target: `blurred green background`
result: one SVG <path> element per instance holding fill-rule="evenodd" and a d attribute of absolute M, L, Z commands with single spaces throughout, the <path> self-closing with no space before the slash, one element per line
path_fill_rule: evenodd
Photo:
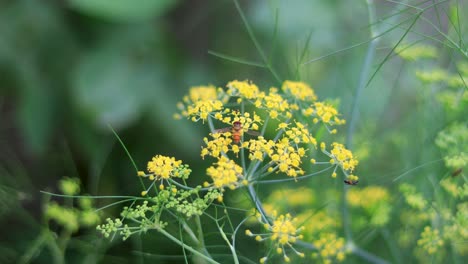
<path fill-rule="evenodd" d="M 267 69 L 231 62 L 208 53 L 212 51 L 247 60 L 261 62 L 261 58 L 250 38 L 232 1 L 224 0 L 197 1 L 143 0 L 136 1 L 116 0 L 56 0 L 52 1 L 0 0 L 0 242 L 0 263 L 13 262 L 27 250 L 41 228 L 41 190 L 57 192 L 57 181 L 64 176 L 81 178 L 83 192 L 93 195 L 135 195 L 141 191 L 131 163 L 108 126 L 112 126 L 120 136 L 140 168 L 155 154 L 173 156 L 191 165 L 195 175 L 203 174 L 205 169 L 199 155 L 202 139 L 208 130 L 205 126 L 187 121 L 173 121 L 176 106 L 190 86 L 212 84 L 222 87 L 229 81 L 250 79 L 263 89 L 280 85 Z M 311 85 L 320 98 L 338 98 L 344 118 L 348 119 L 368 44 L 363 44 L 304 65 L 298 66 L 308 60 L 369 40 L 369 21 L 365 1 L 299 1 L 240 1 L 241 5 L 260 43 L 269 56 L 281 79 L 301 80 Z M 394 178 L 409 169 L 441 157 L 433 143 L 437 133 L 449 123 L 442 108 L 424 96 L 435 91 L 424 90 L 414 77 L 414 71 L 399 58 L 390 57 L 360 97 L 358 131 L 353 143 L 361 160 L 361 183 L 391 186 Z M 115 263 L 125 263 L 137 258 L 132 250 L 163 252 L 181 253 L 156 236 L 147 236 L 144 244 L 139 240 L 125 242 L 105 242 L 95 238 L 92 228 L 86 235 L 80 233 L 82 243 L 95 243 L 96 247 L 82 246 L 105 256 L 104 260 Z M 405 32 L 405 28 L 397 28 L 384 36 L 378 47 L 371 74 Z M 424 35 L 410 34 L 405 40 L 410 43 L 440 33 L 423 23 L 413 29 Z M 384 17 L 398 6 L 390 1 L 375 1 L 378 18 Z M 454 52 L 441 53 L 436 63 L 452 69 L 459 56 Z M 35 261 L 47 263 L 50 256 L 44 250 Z M 437 10 L 430 10 L 424 14 L 430 21 L 436 21 Z M 67 259 L 81 263 L 81 259 L 73 249 Z M 447 31 L 451 24 L 442 18 L 438 25 Z M 466 14 L 466 6 L 460 3 L 459 15 Z M 449 10 L 450 1 L 438 6 Z M 161 247 L 156 251 L 148 245 L 154 243 Z M 117 213 L 117 209 L 109 209 L 108 214 Z M 439 173 L 446 169 L 438 163 Z M 98 205 L 105 205 L 108 201 L 99 200 Z M 344 139 L 346 135 L 343 128 L 340 135 Z"/>

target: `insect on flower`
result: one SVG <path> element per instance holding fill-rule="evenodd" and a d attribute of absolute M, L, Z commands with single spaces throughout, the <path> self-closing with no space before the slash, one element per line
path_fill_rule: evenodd
<path fill-rule="evenodd" d="M 359 181 L 345 180 L 344 179 L 344 183 L 348 185 L 357 185 Z"/>
<path fill-rule="evenodd" d="M 234 143 L 237 144 L 239 143 L 242 137 L 244 131 L 242 125 L 243 124 L 239 121 L 234 121 L 232 125 L 232 127 L 228 127 L 214 130 L 214 133 L 220 133 L 231 132 L 232 134 L 232 138 Z M 257 136 L 261 134 L 257 131 L 249 130 L 245 132 L 253 136 Z"/>

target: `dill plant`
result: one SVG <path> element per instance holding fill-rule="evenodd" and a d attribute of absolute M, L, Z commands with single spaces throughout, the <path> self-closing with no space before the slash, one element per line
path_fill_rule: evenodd
<path fill-rule="evenodd" d="M 299 181 L 327 170 L 330 177 L 337 178 L 338 172 L 351 181 L 357 181 L 359 177 L 353 174 L 358 162 L 353 155 L 342 143 L 319 141 L 313 134 L 322 126 L 331 136 L 338 131 L 335 127 L 345 123 L 334 106 L 319 100 L 310 86 L 302 82 L 285 81 L 280 88 L 271 87 L 266 93 L 249 81 L 233 81 L 226 84 L 227 89 L 211 86 L 202 86 L 192 87 L 189 92 L 178 105 L 179 112 L 174 116 L 178 119 L 187 119 L 210 127 L 211 133 L 204 138 L 200 156 L 209 164 L 206 169 L 206 174 L 210 180 L 201 183 L 197 186 L 188 186 L 187 181 L 191 173 L 189 166 L 176 158 L 159 155 L 154 156 L 148 163 L 146 172 L 138 171 L 138 175 L 147 186 L 141 193 L 142 198 L 137 200 L 131 207 L 125 207 L 120 218 L 108 219 L 106 223 L 97 227 L 107 238 L 114 233 L 120 234 L 125 240 L 132 235 L 154 230 L 161 232 L 172 240 L 176 240 L 176 236 L 166 231 L 170 222 L 179 222 L 191 237 L 196 237 L 194 247 L 188 242 L 177 241 L 187 250 L 207 260 L 214 261 L 204 246 L 201 238 L 195 234 L 202 232 L 203 225 L 196 225 L 195 231 L 190 223 L 194 219 L 205 218 L 209 207 L 222 202 L 226 191 L 246 191 L 250 195 L 256 221 L 263 227 L 262 233 L 254 233 L 248 229 L 244 232 L 259 242 L 268 242 L 266 255 L 259 260 L 263 263 L 268 261 L 278 254 L 288 263 L 291 259 L 291 254 L 300 257 L 305 257 L 303 250 L 298 249 L 296 242 L 305 238 L 303 234 L 306 231 L 302 223 L 288 212 L 266 211 L 254 189 L 255 184 L 268 182 L 269 177 L 277 175 Z M 231 241 L 226 238 L 226 243 L 232 248 L 233 258 L 237 263 L 237 254 L 234 245 L 235 236 L 243 221 L 239 223 L 232 223 L 230 228 L 219 228 L 221 234 L 232 233 Z M 335 246 L 340 249 L 336 259 L 341 260 L 345 259 L 343 239 Z M 219 127 L 230 127 L 238 121 L 242 126 L 239 132 L 230 129 L 219 131 Z M 323 247 L 330 238 L 334 241 L 334 234 L 316 242 Z M 239 142 L 234 142 L 233 133 L 239 133 L 241 138 Z M 215 222 L 220 221 L 215 216 L 207 217 Z M 251 131 L 258 131 L 254 137 L 247 134 Z M 230 211 L 226 209 L 225 213 L 227 218 Z"/>
<path fill-rule="evenodd" d="M 193 260 L 221 264 L 225 259 L 212 250 L 205 242 L 206 225 L 214 226 L 230 252 L 228 261 L 234 263 L 249 262 L 238 249 L 239 237 L 244 236 L 262 244 L 264 249 L 258 261 L 264 263 L 279 261 L 295 262 L 302 258 L 307 262 L 333 263 L 345 261 L 356 256 L 373 263 L 387 263 L 387 261 L 361 248 L 352 232 L 365 233 L 370 228 L 381 233 L 394 259 L 398 262 L 410 255 L 422 262 L 436 261 L 442 264 L 451 250 L 454 260 L 467 254 L 467 187 L 465 174 L 466 168 L 466 87 L 467 65 L 463 41 L 454 41 L 445 35 L 449 48 L 460 52 L 461 57 L 453 71 L 438 68 L 416 70 L 413 75 L 427 86 L 436 87 L 436 97 L 445 108 L 446 114 L 457 120 L 439 132 L 434 142 L 442 153 L 442 159 L 449 172 L 458 170 L 455 180 L 445 178 L 435 182 L 437 194 L 430 194 L 420 186 L 409 183 L 399 184 L 396 192 L 382 186 L 369 185 L 358 189 L 345 186 L 341 194 L 331 189 L 321 192 L 302 186 L 273 191 L 265 197 L 257 195 L 257 188 L 263 184 L 281 184 L 289 181 L 299 183 L 308 178 L 323 174 L 351 183 L 357 183 L 359 178 L 354 174 L 359 162 L 351 148 L 356 127 L 358 108 L 364 90 L 392 55 L 397 54 L 404 59 L 416 64 L 420 59 L 437 59 L 438 50 L 430 45 L 405 44 L 403 40 L 411 31 L 417 21 L 424 20 L 422 14 L 440 2 L 424 8 L 409 5 L 401 12 L 414 9 L 415 13 L 410 18 L 386 31 L 378 27 L 373 1 L 366 1 L 369 9 L 370 41 L 354 98 L 345 143 L 335 139 L 338 129 L 345 121 L 330 101 L 321 101 L 306 82 L 282 80 L 260 46 L 237 1 L 233 1 L 262 60 L 262 64 L 239 60 L 214 51 L 210 54 L 240 63 L 266 68 L 280 86 L 260 89 L 254 82 L 233 80 L 221 88 L 212 85 L 192 87 L 177 106 L 179 111 L 174 117 L 185 121 L 189 120 L 209 127 L 210 131 L 203 139 L 200 156 L 207 165 L 204 175 L 209 179 L 194 185 L 188 184 L 192 172 L 189 165 L 174 157 L 164 156 L 157 154 L 148 161 L 146 171 L 135 170 L 143 186 L 139 197 L 130 197 L 131 205 L 123 208 L 119 218 L 109 218 L 96 228 L 106 237 L 120 235 L 122 239 L 152 231 L 158 232 L 181 247 L 186 261 Z M 410 21 L 401 37 L 372 73 L 371 66 L 380 36 Z M 248 194 L 249 202 L 238 208 L 231 207 L 226 196 L 233 193 Z M 322 211 L 316 195 L 337 200 L 342 198 L 342 208 L 328 208 Z M 237 209 L 244 214 L 242 220 L 236 221 L 231 216 Z M 231 127 L 236 123 L 242 124 L 240 130 L 219 128 Z M 393 207 L 399 197 L 402 207 Z M 390 232 L 394 232 L 397 238 L 392 241 Z M 399 180 L 403 174 L 393 180 Z"/>

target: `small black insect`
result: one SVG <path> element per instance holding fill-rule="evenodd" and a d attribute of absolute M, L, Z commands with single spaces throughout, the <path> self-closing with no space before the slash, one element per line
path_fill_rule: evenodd
<path fill-rule="evenodd" d="M 464 169 L 460 168 L 455 170 L 451 173 L 452 177 L 455 177 L 461 174 L 463 170 Z"/>
<path fill-rule="evenodd" d="M 348 185 L 357 185 L 359 181 L 345 180 L 344 179 L 344 183 Z"/>

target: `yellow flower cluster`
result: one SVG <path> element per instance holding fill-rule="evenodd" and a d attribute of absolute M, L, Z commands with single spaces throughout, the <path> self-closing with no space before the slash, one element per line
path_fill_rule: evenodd
<path fill-rule="evenodd" d="M 181 112 L 181 114 L 177 114 L 174 116 L 178 119 L 182 117 L 190 117 L 192 121 L 196 122 L 200 120 L 206 121 L 210 114 L 214 112 L 222 110 L 224 105 L 229 98 L 223 91 L 222 89 L 217 89 L 213 86 L 198 86 L 190 88 L 189 95 L 183 97 L 183 102 L 178 103 L 178 108 Z"/>
<path fill-rule="evenodd" d="M 317 212 L 312 212 L 309 210 L 297 216 L 299 222 L 304 222 L 304 227 L 306 231 L 304 234 L 306 241 L 310 241 L 315 238 L 319 234 L 325 232 L 332 232 L 342 225 L 340 220 L 338 215 L 332 216 L 334 212 L 329 213 L 325 209 Z"/>
<path fill-rule="evenodd" d="M 323 263 L 330 264 L 336 261 L 341 262 L 345 259 L 346 255 L 345 242 L 344 238 L 338 237 L 333 233 L 322 233 L 319 239 L 313 242 L 317 249 L 319 251 L 312 256 L 317 259 L 321 259 Z"/>
<path fill-rule="evenodd" d="M 233 150 L 232 151 L 237 154 L 239 151 L 239 147 L 236 145 L 231 145 L 232 142 L 231 133 L 229 132 L 225 133 L 215 133 L 210 135 L 214 138 L 212 140 L 208 140 L 206 137 L 203 139 L 207 147 L 203 147 L 201 153 L 202 158 L 203 158 L 207 155 L 209 155 L 213 157 L 218 158 L 223 154 L 227 154 L 229 150 Z"/>
<path fill-rule="evenodd" d="M 160 155 L 156 155 L 156 156 L 152 158 L 152 160 L 148 162 L 147 167 L 148 172 L 150 172 L 150 179 L 153 180 L 154 178 L 159 179 L 169 179 L 170 177 L 177 176 L 176 174 L 175 176 L 176 168 L 177 168 L 182 164 L 182 160 L 177 160 L 173 157 L 169 157 Z M 140 173 L 139 174 L 140 176 L 144 176 Z"/>
<path fill-rule="evenodd" d="M 317 147 L 317 140 L 312 136 L 310 132 L 305 125 L 299 122 L 295 122 L 295 127 L 291 127 L 290 129 L 285 131 L 285 134 L 290 141 L 296 146 L 301 143 L 308 144 L 312 144 Z"/>
<path fill-rule="evenodd" d="M 232 96 L 249 99 L 256 99 L 258 96 L 260 92 L 258 87 L 254 84 L 250 82 L 244 81 L 240 81 L 234 80 L 236 81 L 232 81 L 227 84 L 228 89 L 226 93 L 230 96 Z"/>
<path fill-rule="evenodd" d="M 345 124 L 345 120 L 338 118 L 339 114 L 335 107 L 329 104 L 322 102 L 315 102 L 312 107 L 307 108 L 303 112 L 305 116 L 314 116 L 313 121 L 314 123 L 318 123 L 320 121 L 326 124 L 331 125 L 340 125 Z"/>
<path fill-rule="evenodd" d="M 358 165 L 358 161 L 354 158 L 352 152 L 344 147 L 344 145 L 339 143 L 334 142 L 332 144 L 333 149 L 332 147 L 331 153 L 332 157 L 345 171 L 352 172 L 357 165 Z"/>
<path fill-rule="evenodd" d="M 212 178 L 214 187 L 219 188 L 229 187 L 231 189 L 235 189 L 240 184 L 239 181 L 243 179 L 243 169 L 233 161 L 222 155 L 215 164 L 217 166 L 212 166 L 207 169 L 207 175 Z M 206 182 L 205 185 L 207 187 L 210 185 Z M 243 180 L 241 183 L 246 184 Z"/>
<path fill-rule="evenodd" d="M 286 254 L 285 247 L 292 249 L 298 256 L 303 257 L 305 256 L 304 253 L 298 251 L 291 245 L 299 239 L 303 239 L 303 236 L 299 234 L 303 229 L 302 227 L 298 228 L 297 225 L 297 219 L 292 217 L 290 214 L 284 214 L 278 215 L 276 211 L 273 211 L 272 216 L 273 219 L 272 224 L 264 223 L 263 225 L 267 232 L 262 234 L 253 234 L 250 230 L 246 229 L 246 235 L 253 237 L 259 242 L 267 240 L 271 240 L 276 248 L 276 254 L 282 254 L 285 261 L 290 263 L 290 258 Z M 259 261 L 264 264 L 268 258 L 266 256 Z M 258 214 L 258 220 L 262 223 L 262 218 Z"/>
<path fill-rule="evenodd" d="M 232 111 L 228 108 L 225 108 L 224 113 L 222 112 L 217 112 L 214 116 L 214 118 L 226 124 L 232 125 L 235 122 L 240 122 L 242 125 L 242 129 L 245 133 L 246 132 L 250 129 L 254 130 L 258 130 L 259 128 L 259 124 L 263 123 L 262 122 L 262 119 L 255 113 L 251 114 L 248 112 L 241 113 L 238 111 Z"/>
<path fill-rule="evenodd" d="M 300 187 L 293 189 L 286 189 L 282 188 L 282 189 L 273 190 L 270 194 L 267 199 L 268 203 L 275 204 L 275 207 L 279 209 L 287 209 L 287 208 L 303 206 L 304 207 L 310 207 L 315 200 L 315 196 L 313 192 L 310 188 L 304 187 Z M 267 213 L 271 213 L 274 211 L 267 211 Z M 267 204 L 264 204 L 265 208 Z"/>
<path fill-rule="evenodd" d="M 213 101 L 218 99 L 218 95 L 216 86 L 210 85 L 208 86 L 198 86 L 192 87 L 189 91 L 189 95 L 183 97 L 183 101 L 188 104 L 200 101 Z"/>
<path fill-rule="evenodd" d="M 243 146 L 249 150 L 249 159 L 253 161 L 256 160 L 263 161 L 266 155 L 270 159 L 268 172 L 280 172 L 284 173 L 288 176 L 295 177 L 304 174 L 304 171 L 300 168 L 301 158 L 305 156 L 306 153 L 304 148 L 296 148 L 290 145 L 290 141 L 287 137 L 283 137 L 280 141 L 275 142 L 272 140 L 265 140 L 262 136 L 257 139 L 252 139 L 244 143 Z"/>
<path fill-rule="evenodd" d="M 439 230 L 435 230 L 430 227 L 431 226 L 426 226 L 423 231 L 421 235 L 421 237 L 417 242 L 418 246 L 420 246 L 429 254 L 433 254 L 444 245 L 444 242 L 439 233 Z"/>
<path fill-rule="evenodd" d="M 468 225 L 467 221 L 468 217 L 468 201 L 457 205 L 457 212 L 455 216 L 451 215 L 448 220 L 451 221 L 451 224 L 444 227 L 444 238 L 453 243 L 450 243 L 456 251 L 463 255 L 468 254 L 468 244 L 463 242 L 468 241 Z"/>
<path fill-rule="evenodd" d="M 400 191 L 402 192 L 408 205 L 409 205 L 413 208 L 421 211 L 425 209 L 427 205 L 427 201 L 423 196 L 423 195 L 417 192 L 415 187 L 412 185 L 404 183 L 399 186 Z"/>
<path fill-rule="evenodd" d="M 287 138 L 283 138 L 275 144 L 275 152 L 270 156 L 272 161 L 276 164 L 279 171 L 284 173 L 288 176 L 295 177 L 304 174 L 304 171 L 300 167 L 301 161 L 301 157 L 305 156 L 305 151 L 302 147 L 297 150 L 294 147 L 290 146 Z M 273 168 L 269 171 L 271 172 L 274 170 Z"/>
<path fill-rule="evenodd" d="M 314 90 L 308 85 L 302 82 L 285 81 L 282 86 L 282 90 L 300 100 L 312 102 L 317 100 L 317 96 L 315 94 Z"/>
<path fill-rule="evenodd" d="M 297 110 L 297 105 L 292 105 L 278 93 L 278 88 L 270 88 L 269 94 L 261 93 L 255 102 L 255 106 L 259 108 L 264 108 L 268 110 L 269 116 L 273 119 L 277 119 L 278 117 L 282 117 L 291 118 L 292 116 L 290 109 L 294 109 Z"/>
<path fill-rule="evenodd" d="M 286 245 L 284 244 L 295 243 L 297 239 L 303 237 L 296 234 L 302 230 L 296 227 L 297 218 L 292 218 L 290 214 L 283 215 L 277 216 L 275 211 L 272 216 L 276 218 L 271 226 L 268 223 L 263 226 L 272 233 L 271 240 L 277 240 L 281 247 L 282 246 Z"/>
<path fill-rule="evenodd" d="M 181 112 L 180 116 L 190 117 L 192 121 L 207 120 L 211 130 L 211 138 L 206 137 L 201 152 L 201 157 L 211 156 L 219 160 L 224 155 L 229 158 L 230 151 L 237 158 L 244 157 L 244 150 L 248 150 L 248 159 L 256 164 L 253 168 L 257 169 L 261 165 L 260 170 L 249 173 L 248 180 L 263 177 L 273 172 L 280 173 L 293 177 L 304 175 L 302 160 L 308 158 L 310 145 L 317 147 L 318 143 L 316 138 L 312 135 L 308 123 L 312 124 L 314 119 L 319 120 L 326 126 L 343 124 L 344 120 L 340 119 L 338 112 L 332 105 L 316 101 L 317 97 L 313 89 L 303 82 L 284 81 L 280 90 L 272 87 L 268 92 L 263 92 L 252 82 L 235 80 L 228 83 L 226 92 L 213 86 L 203 86 L 193 87 L 188 94 L 179 105 Z M 350 151 L 333 144 L 334 148 L 330 156 L 335 164 L 343 168 L 347 177 L 357 180 L 356 176 L 350 175 L 357 164 Z M 258 131 L 263 123 L 262 132 L 276 131 L 277 135 L 273 139 L 269 139 Z M 306 109 L 307 115 L 314 118 L 308 120 L 303 118 L 293 119 L 295 115 L 304 116 L 300 109 Z M 268 122 L 270 118 L 280 122 Z M 267 128 L 268 123 L 272 124 L 271 130 Z M 216 122 L 226 124 L 220 127 Z M 243 164 L 248 164 L 244 159 Z M 329 131 L 333 133 L 337 130 Z"/>
<path fill-rule="evenodd" d="M 377 186 L 371 186 L 360 189 L 350 189 L 348 193 L 347 199 L 348 203 L 352 206 L 358 207 L 362 207 L 368 209 L 375 207 L 378 203 L 383 202 L 387 202 L 390 200 L 390 196 L 388 190 L 384 188 Z"/>
<path fill-rule="evenodd" d="M 391 207 L 390 200 L 390 196 L 388 190 L 384 188 L 376 186 L 368 186 L 370 187 L 355 189 L 357 188 L 350 189 L 347 196 L 347 201 L 352 207 L 363 208 L 367 214 L 366 221 L 366 226 L 370 225 L 379 227 L 387 224 L 390 220 Z"/>

